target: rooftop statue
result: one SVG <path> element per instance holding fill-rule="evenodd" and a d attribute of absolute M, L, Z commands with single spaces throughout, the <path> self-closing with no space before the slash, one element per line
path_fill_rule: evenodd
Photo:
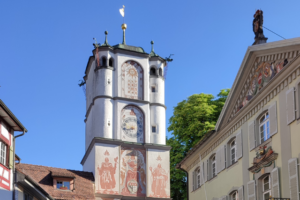
<path fill-rule="evenodd" d="M 253 27 L 253 31 L 255 35 L 255 41 L 253 45 L 256 44 L 266 43 L 267 37 L 266 39 L 263 33 L 263 11 L 261 10 L 257 10 L 254 15 L 253 24 L 252 23 Z"/>

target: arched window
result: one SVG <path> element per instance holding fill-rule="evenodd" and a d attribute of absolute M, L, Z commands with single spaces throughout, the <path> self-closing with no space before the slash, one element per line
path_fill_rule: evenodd
<path fill-rule="evenodd" d="M 269 121 L 269 114 L 267 111 L 259 120 L 259 132 L 260 144 L 264 142 L 265 141 L 270 138 L 270 132 L 269 128 L 270 130 L 269 124 L 270 126 Z"/>
<path fill-rule="evenodd" d="M 107 66 L 107 60 L 105 56 L 104 55 L 101 59 L 101 66 Z"/>
<path fill-rule="evenodd" d="M 216 156 L 214 155 L 211 159 L 211 163 L 212 177 L 213 179 L 216 175 Z"/>
<path fill-rule="evenodd" d="M 162 76 L 162 70 L 163 69 L 159 68 L 159 75 Z"/>
<path fill-rule="evenodd" d="M 124 107 L 121 112 L 121 134 L 122 140 L 127 141 L 141 143 L 145 142 L 144 141 L 144 114 L 142 110 L 139 107 L 131 105 L 127 105 L 129 106 Z"/>
<path fill-rule="evenodd" d="M 230 196 L 230 200 L 238 200 L 238 195 L 237 191 L 233 191 L 235 192 L 232 192 Z"/>
<path fill-rule="evenodd" d="M 236 162 L 236 140 L 234 139 L 230 144 L 230 164 L 232 164 Z"/>
<path fill-rule="evenodd" d="M 262 185 L 263 189 L 262 187 L 263 195 L 263 200 L 266 200 L 270 198 L 271 194 L 271 185 L 270 176 L 266 176 L 262 181 Z"/>
<path fill-rule="evenodd" d="M 113 58 L 110 58 L 109 61 L 109 66 L 112 67 L 113 67 Z"/>
<path fill-rule="evenodd" d="M 122 97 L 128 98 L 135 99 L 143 100 L 143 70 L 142 68 L 137 62 L 133 61 L 127 61 L 121 65 L 121 93 Z"/>
<path fill-rule="evenodd" d="M 150 71 L 150 75 L 156 75 L 156 71 L 154 67 L 151 67 Z"/>

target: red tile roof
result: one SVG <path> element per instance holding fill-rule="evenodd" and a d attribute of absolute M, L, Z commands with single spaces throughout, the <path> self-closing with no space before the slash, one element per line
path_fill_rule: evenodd
<path fill-rule="evenodd" d="M 72 170 L 58 168 L 27 164 L 19 163 L 21 164 L 16 164 L 16 169 L 20 172 L 28 176 L 37 183 L 52 197 L 56 199 L 62 199 L 69 200 L 67 199 L 84 200 L 95 200 L 94 187 L 94 177 L 92 172 L 88 172 Z M 64 191 L 53 188 L 53 180 L 51 172 L 58 175 L 66 175 L 75 177 L 75 190 L 71 191 Z"/>

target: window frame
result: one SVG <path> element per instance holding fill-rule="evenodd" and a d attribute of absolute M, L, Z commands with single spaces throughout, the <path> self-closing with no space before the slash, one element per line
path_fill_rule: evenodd
<path fill-rule="evenodd" d="M 67 190 L 71 190 L 71 181 L 70 181 L 56 180 L 56 189 L 60 189 L 61 190 L 59 186 L 58 188 L 58 182 L 62 182 L 62 183 L 61 187 L 66 185 L 64 184 L 66 183 L 70 184 L 69 185 Z"/>
<path fill-rule="evenodd" d="M 196 183 L 196 189 L 200 188 L 201 182 L 201 171 L 199 166 L 196 170 L 196 181 L 197 185 Z"/>
<path fill-rule="evenodd" d="M 230 165 L 234 164 L 237 160 L 237 156 L 236 155 L 237 151 L 236 138 L 234 138 L 230 143 L 229 145 L 230 149 L 229 154 L 230 152 Z M 234 161 L 232 158 L 232 150 L 234 150 Z M 232 143 L 234 143 L 234 144 L 232 147 Z"/>
<path fill-rule="evenodd" d="M 263 114 L 262 113 L 258 119 L 258 145 L 260 145 L 266 141 L 267 140 L 271 138 L 270 135 L 270 118 L 268 110 L 267 112 L 266 110 Z M 261 127 L 264 127 L 265 125 L 265 128 L 263 128 L 263 132 L 262 133 L 261 131 Z M 263 138 L 261 135 L 263 133 Z M 265 118 L 264 119 L 264 120 L 261 119 Z"/>
<path fill-rule="evenodd" d="M 272 190 L 271 192 L 272 188 L 271 190 L 271 177 L 272 176 L 268 175 L 262 179 L 262 192 L 263 198 L 261 199 L 266 200 L 265 198 L 265 194 L 269 193 L 269 198 L 271 195 Z M 264 181 L 267 177 L 269 179 L 268 182 L 269 187 L 268 190 L 265 191 L 265 185 Z"/>
<path fill-rule="evenodd" d="M 211 173 L 212 177 L 211 178 L 217 177 L 216 176 L 216 155 L 214 154 L 211 158 L 211 171 L 212 169 Z"/>
<path fill-rule="evenodd" d="M 8 168 L 9 154 L 8 155 L 9 150 L 8 152 L 9 147 L 8 144 L 7 145 L 4 141 L 0 140 L 0 164 L 1 164 L 6 167 Z M 3 145 L 5 148 L 4 154 L 2 154 L 2 147 Z M 2 162 L 2 155 L 3 155 L 4 162 Z"/>
<path fill-rule="evenodd" d="M 152 133 L 157 133 L 157 126 L 156 125 L 152 125 L 151 130 Z M 156 131 L 153 131 L 153 127 L 155 130 Z"/>
<path fill-rule="evenodd" d="M 239 200 L 238 199 L 238 191 L 237 190 L 233 191 L 230 195 L 230 200 Z M 235 195 L 235 199 L 233 197 L 233 195 Z"/>

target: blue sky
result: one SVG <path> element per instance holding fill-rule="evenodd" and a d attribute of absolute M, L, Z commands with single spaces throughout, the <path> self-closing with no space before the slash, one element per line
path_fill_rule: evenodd
<path fill-rule="evenodd" d="M 16 152 L 25 163 L 81 170 L 80 162 L 84 154 L 85 117 L 85 99 L 82 89 L 78 87 L 78 82 L 83 76 L 88 59 L 92 52 L 93 37 L 97 38 L 98 42 L 103 43 L 105 30 L 109 31 L 108 38 L 109 44 L 114 45 L 122 42 L 122 34 L 121 25 L 123 20 L 119 13 L 118 9 L 125 5 L 125 19 L 128 26 L 126 37 L 127 44 L 143 47 L 149 53 L 151 49 L 150 41 L 154 40 L 155 52 L 164 58 L 175 53 L 173 62 L 169 65 L 166 84 L 167 123 L 172 114 L 173 108 L 179 102 L 196 93 L 209 93 L 215 95 L 222 89 L 231 87 L 248 46 L 253 43 L 252 21 L 255 10 L 261 8 L 264 12 L 264 26 L 288 39 L 300 36 L 299 18 L 300 20 L 299 1 L 255 0 L 236 0 L 190 1 L 167 0 L 139 1 L 135 0 L 119 1 L 73 1 L 0 1 L 0 25 L 1 29 L 0 46 L 0 97 L 29 131 L 26 135 L 17 139 Z M 263 32 L 269 38 L 268 42 L 281 40 L 281 38 L 266 30 Z"/>

